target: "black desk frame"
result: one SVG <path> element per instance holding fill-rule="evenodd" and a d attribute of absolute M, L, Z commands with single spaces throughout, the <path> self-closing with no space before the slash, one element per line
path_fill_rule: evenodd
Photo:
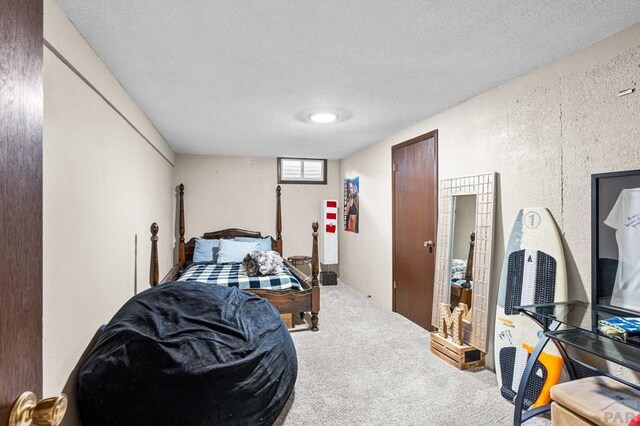
<path fill-rule="evenodd" d="M 542 328 L 544 332 L 528 360 L 520 382 L 515 402 L 514 417 L 513 425 L 518 426 L 534 417 L 551 410 L 550 404 L 524 411 L 523 412 L 524 398 L 528 384 L 533 373 L 535 364 L 539 357 L 550 340 L 555 344 L 562 358 L 570 380 L 575 380 L 579 378 L 576 372 L 575 365 L 578 365 L 596 375 L 606 376 L 633 388 L 640 391 L 640 386 L 628 382 L 607 372 L 602 371 L 581 361 L 569 357 L 562 343 L 557 340 L 555 337 L 567 331 L 558 331 L 562 323 L 558 321 L 544 318 L 542 323 L 534 316 L 530 313 L 518 307 L 519 311 L 530 317 L 534 321 Z M 578 345 L 571 345 L 579 349 L 607 359 L 599 354 L 596 354 Z M 608 360 L 615 362 L 612 358 Z"/>

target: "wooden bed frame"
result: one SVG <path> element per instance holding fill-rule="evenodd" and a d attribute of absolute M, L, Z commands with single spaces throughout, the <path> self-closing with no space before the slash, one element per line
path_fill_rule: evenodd
<path fill-rule="evenodd" d="M 473 291 L 471 287 L 471 282 L 473 279 L 473 266 L 474 256 L 475 236 L 475 232 L 470 233 L 470 240 L 467 264 L 465 272 L 465 283 L 461 286 L 456 284 L 450 283 L 451 289 L 450 301 L 452 306 L 456 306 L 460 303 L 466 304 L 469 309 L 468 314 L 470 312 L 473 294 Z"/>
<path fill-rule="evenodd" d="M 284 263 L 303 286 L 303 291 L 291 289 L 282 290 L 250 289 L 243 290 L 265 298 L 283 314 L 296 314 L 306 312 L 311 312 L 311 331 L 318 331 L 318 315 L 320 307 L 320 293 L 318 277 L 319 269 L 318 244 L 318 222 L 314 222 L 312 226 L 313 234 L 311 273 L 309 278 L 285 259 Z M 159 281 L 159 266 L 157 246 L 159 226 L 154 222 L 151 226 L 151 237 L 150 286 L 154 286 L 176 280 L 184 268 L 192 263 L 192 261 L 196 238 L 192 238 L 185 244 L 184 195 L 184 186 L 182 183 L 179 187 L 179 227 L 178 262 L 163 279 Z M 263 238 L 260 232 L 250 231 L 232 228 L 223 230 L 205 233 L 201 238 L 210 239 L 232 239 L 236 237 L 242 237 Z M 272 242 L 272 249 L 282 255 L 281 187 L 277 185 L 276 192 L 277 201 L 276 212 L 276 239 L 271 238 Z"/>

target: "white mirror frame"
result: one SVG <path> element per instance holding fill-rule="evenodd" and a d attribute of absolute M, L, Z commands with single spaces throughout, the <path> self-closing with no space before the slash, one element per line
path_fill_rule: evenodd
<path fill-rule="evenodd" d="M 495 192 L 496 172 L 478 175 L 448 179 L 440 181 L 438 229 L 433 305 L 432 325 L 437 328 L 439 324 L 439 303 L 450 303 L 450 253 L 453 205 L 453 196 L 476 194 L 476 220 L 475 231 L 476 235 L 474 251 L 472 303 L 470 321 L 463 321 L 463 341 L 468 344 L 477 348 L 486 353 L 487 349 L 487 334 L 492 256 L 494 239 L 495 201 Z"/>

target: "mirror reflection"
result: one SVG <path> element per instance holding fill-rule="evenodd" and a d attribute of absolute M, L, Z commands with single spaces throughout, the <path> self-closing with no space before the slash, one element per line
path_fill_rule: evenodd
<path fill-rule="evenodd" d="M 451 241 L 449 257 L 450 271 L 450 302 L 453 308 L 464 302 L 468 309 L 463 319 L 470 320 L 473 289 L 473 262 L 475 238 L 477 196 L 473 194 L 452 196 L 452 200 Z"/>

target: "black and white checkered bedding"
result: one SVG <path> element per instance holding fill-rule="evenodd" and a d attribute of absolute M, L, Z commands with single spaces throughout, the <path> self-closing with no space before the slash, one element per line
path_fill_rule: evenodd
<path fill-rule="evenodd" d="M 213 263 L 197 263 L 189 266 L 181 275 L 177 280 L 191 282 L 195 281 L 210 284 L 214 284 L 231 287 L 237 287 L 241 289 L 267 289 L 276 290 L 293 289 L 302 290 L 302 286 L 285 266 L 283 273 L 275 275 L 248 277 L 245 273 L 241 263 L 227 263 L 223 264 Z"/>

